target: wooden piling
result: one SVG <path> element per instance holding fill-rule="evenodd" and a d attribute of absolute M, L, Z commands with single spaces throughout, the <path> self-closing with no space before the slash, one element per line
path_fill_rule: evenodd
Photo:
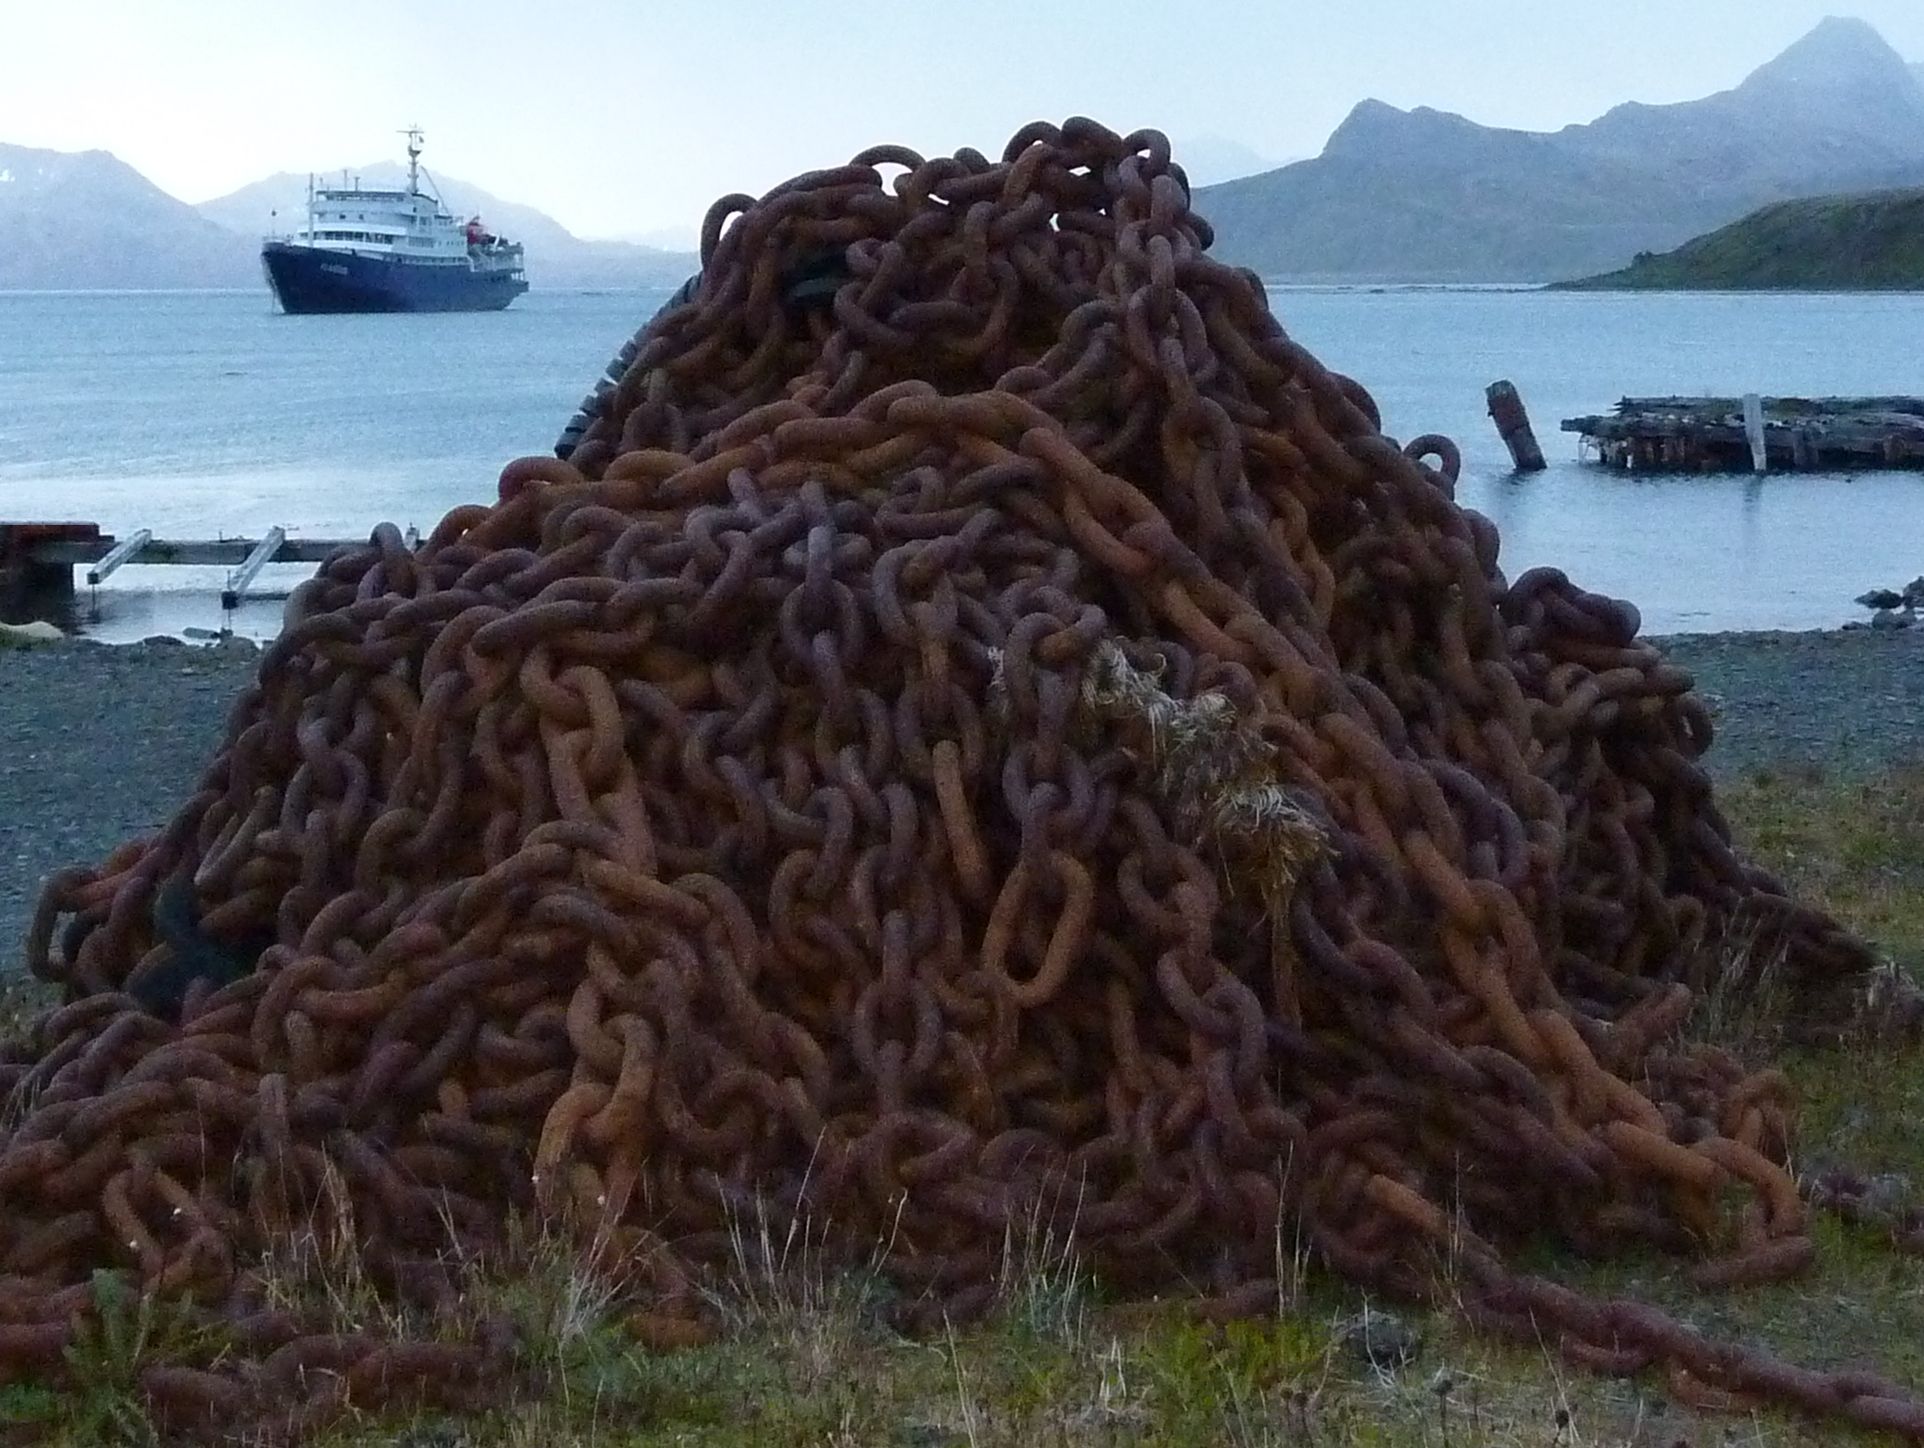
<path fill-rule="evenodd" d="M 285 541 L 285 531 L 278 526 L 269 529 L 236 570 L 231 573 L 221 595 L 222 609 L 228 611 L 236 609 L 245 593 L 261 570 L 281 549 Z"/>
<path fill-rule="evenodd" d="M 72 565 L 43 555 L 41 550 L 67 544 L 98 547 L 102 541 L 99 526 L 85 522 L 0 523 L 0 621 L 15 623 L 44 618 L 68 627 L 72 619 L 75 591 Z"/>
<path fill-rule="evenodd" d="M 1752 459 L 1752 471 L 1760 474 L 1767 471 L 1768 461 L 1762 398 L 1760 394 L 1746 394 L 1742 400 L 1744 428 Z"/>
<path fill-rule="evenodd" d="M 1543 471 L 1547 465 L 1530 423 L 1525 407 L 1514 384 L 1507 380 L 1500 380 L 1490 385 L 1486 392 L 1489 413 L 1511 454 L 1517 472 Z"/>

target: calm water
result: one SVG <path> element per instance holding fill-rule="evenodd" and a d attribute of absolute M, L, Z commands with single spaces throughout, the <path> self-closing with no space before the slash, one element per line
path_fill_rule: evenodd
<path fill-rule="evenodd" d="M 1499 523 L 1507 572 L 1553 562 L 1584 586 L 1636 600 L 1651 631 L 1827 627 L 1862 614 L 1849 601 L 1867 586 L 1899 585 L 1924 570 L 1924 474 L 1631 480 L 1575 464 L 1575 439 L 1556 430 L 1560 418 L 1603 409 L 1625 392 L 1891 393 L 1924 391 L 1924 295 L 1832 296 L 1595 295 L 1489 291 L 1288 291 L 1275 293 L 1275 307 L 1298 339 L 1373 390 L 1394 436 L 1446 431 L 1466 453 L 1459 498 Z M 427 528 L 455 503 L 490 497 L 502 461 L 546 448 L 612 352 L 664 300 L 664 293 L 530 293 L 504 313 L 444 316 L 282 317 L 261 293 L 0 294 L 0 517 L 83 517 L 121 534 L 144 525 L 163 538 L 251 534 L 276 523 L 313 536 L 358 536 L 383 518 Z M 100 635 L 115 638 L 221 622 L 201 570 L 128 568 L 101 591 Z M 1483 409 L 1483 386 L 1506 375 L 1519 385 L 1553 465 L 1549 473 L 1518 481 Z M 243 628 L 272 632 L 276 606 L 250 609 Z"/>

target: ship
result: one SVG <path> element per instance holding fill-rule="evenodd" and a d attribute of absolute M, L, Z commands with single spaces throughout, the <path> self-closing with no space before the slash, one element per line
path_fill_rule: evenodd
<path fill-rule="evenodd" d="M 270 286 L 283 311 L 294 314 L 487 311 L 503 309 L 528 289 L 521 245 L 492 234 L 477 216 L 457 221 L 433 190 L 423 190 L 420 163 L 424 132 L 415 126 L 407 130 L 408 182 L 406 190 L 364 189 L 360 185 L 317 188 L 310 174 L 305 225 L 289 237 L 270 237 L 263 242 L 261 260 Z"/>

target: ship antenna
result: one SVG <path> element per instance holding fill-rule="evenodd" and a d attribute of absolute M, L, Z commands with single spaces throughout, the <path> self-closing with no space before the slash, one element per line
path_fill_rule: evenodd
<path fill-rule="evenodd" d="M 418 194 L 418 158 L 422 150 L 423 132 L 418 126 L 411 126 L 402 133 L 408 137 L 407 153 L 409 160 L 409 189 L 411 194 Z"/>

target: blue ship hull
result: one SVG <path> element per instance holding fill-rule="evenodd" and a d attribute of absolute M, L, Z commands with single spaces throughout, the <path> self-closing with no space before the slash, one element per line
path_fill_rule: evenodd
<path fill-rule="evenodd" d="M 466 267 L 425 264 L 304 246 L 287 242 L 267 242 L 262 249 L 262 264 L 283 311 L 297 314 L 336 313 L 481 311 L 503 309 L 529 288 L 524 276 L 508 270 L 475 271 Z"/>

